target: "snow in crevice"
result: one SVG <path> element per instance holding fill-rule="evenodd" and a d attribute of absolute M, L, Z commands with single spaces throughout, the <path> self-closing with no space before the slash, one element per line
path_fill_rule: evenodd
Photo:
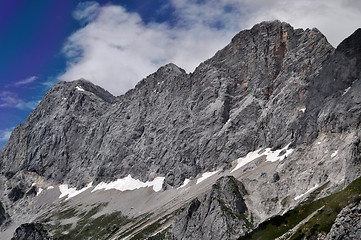
<path fill-rule="evenodd" d="M 190 179 L 185 179 L 182 185 L 177 188 L 178 190 L 185 187 L 187 184 L 188 186 L 188 184 L 190 181 Z"/>
<path fill-rule="evenodd" d="M 349 88 L 346 88 L 342 95 L 342 96 L 346 94 L 351 88 L 352 87 L 347 87 Z"/>
<path fill-rule="evenodd" d="M 63 197 L 67 196 L 66 200 L 67 200 L 83 192 L 88 189 L 92 186 L 92 182 L 85 187 L 79 190 L 76 190 L 76 188 L 69 188 L 67 184 L 65 184 L 59 185 L 59 189 L 61 193 L 61 196 L 60 194 L 59 199 Z"/>
<path fill-rule="evenodd" d="M 196 184 L 198 184 L 210 177 L 219 172 L 221 170 L 215 170 L 217 171 L 209 172 L 205 172 L 201 175 L 202 176 L 198 178 Z"/>
<path fill-rule="evenodd" d="M 337 150 L 331 154 L 331 156 L 332 158 L 336 156 L 338 154 L 338 150 Z"/>
<path fill-rule="evenodd" d="M 297 201 L 310 193 L 317 189 L 319 186 L 317 183 L 315 186 L 308 190 L 306 192 L 295 197 L 294 200 Z"/>
<path fill-rule="evenodd" d="M 304 113 L 306 110 L 306 108 L 302 108 L 298 111 L 300 111 Z"/>
<path fill-rule="evenodd" d="M 76 86 L 76 88 L 79 92 L 80 91 L 84 92 L 85 91 L 82 87 L 78 86 Z"/>
<path fill-rule="evenodd" d="M 38 188 L 38 190 L 36 196 L 37 196 L 44 190 L 42 188 Z"/>
<path fill-rule="evenodd" d="M 271 152 L 271 148 L 267 148 L 262 151 L 261 150 L 263 149 L 259 149 L 255 151 L 251 152 L 250 152 L 245 156 L 237 159 L 237 164 L 235 168 L 231 171 L 231 173 L 251 162 L 256 159 L 263 156 L 266 156 L 266 161 L 270 161 L 273 162 L 277 161 L 281 161 L 293 152 L 293 149 L 289 149 L 288 150 L 290 143 L 283 148 L 278 150 L 272 151 Z M 285 153 L 281 155 L 279 154 L 283 151 L 285 151 Z"/>
<path fill-rule="evenodd" d="M 48 186 L 47 189 L 48 190 L 54 189 L 54 187 L 52 186 Z"/>
<path fill-rule="evenodd" d="M 121 191 L 132 190 L 148 187 L 153 187 L 153 190 L 156 192 L 160 191 L 162 188 L 165 177 L 157 177 L 152 181 L 143 182 L 137 179 L 132 178 L 130 174 L 128 176 L 121 179 L 119 179 L 113 182 L 107 183 L 102 182 L 97 185 L 92 191 L 93 192 L 99 190 L 108 190 L 113 189 Z"/>

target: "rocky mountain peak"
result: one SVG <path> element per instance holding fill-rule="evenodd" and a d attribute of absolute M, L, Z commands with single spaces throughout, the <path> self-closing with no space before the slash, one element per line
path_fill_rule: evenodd
<path fill-rule="evenodd" d="M 63 97 L 66 98 L 68 93 L 69 94 L 73 94 L 74 92 L 85 93 L 91 93 L 95 95 L 97 97 L 108 103 L 112 103 L 113 102 L 115 98 L 112 94 L 100 87 L 94 84 L 87 80 L 83 79 L 73 81 L 69 82 L 60 82 L 54 86 L 50 92 L 54 93 L 59 91 L 64 93 Z"/>
<path fill-rule="evenodd" d="M 44 206 L 48 209 L 53 208 L 48 202 L 62 203 L 54 207 L 78 222 L 70 227 L 61 214 L 55 214 L 48 219 L 50 225 L 58 220 L 66 224 L 59 234 L 65 235 L 91 228 L 83 218 L 94 211 L 113 214 L 115 209 L 122 211 L 115 214 L 128 224 L 113 224 L 111 228 L 104 228 L 108 234 L 117 234 L 120 239 L 126 232 L 143 239 L 140 229 L 147 230 L 167 225 L 166 235 L 176 239 L 236 239 L 271 217 L 285 213 L 305 200 L 313 201 L 316 196 L 326 196 L 361 176 L 361 134 L 360 29 L 342 42 L 336 51 L 317 29 L 295 29 L 287 23 L 273 21 L 261 23 L 236 35 L 229 44 L 198 66 L 193 73 L 188 74 L 174 64 L 167 64 L 139 82 L 135 88 L 116 98 L 106 91 L 85 80 L 58 83 L 50 90 L 24 123 L 15 128 L 8 142 L 0 151 L 0 224 L 6 224 L 17 215 L 17 223 L 24 223 L 22 206 Z M 39 225 L 23 225 L 16 234 L 27 236 L 27 231 L 41 233 L 47 230 Z M 61 202 L 68 193 L 69 205 Z M 100 200 L 107 203 L 98 206 Z M 28 216 L 32 220 L 37 213 Z M 91 225 L 99 221 L 93 218 Z"/>
<path fill-rule="evenodd" d="M 135 87 L 135 89 L 145 88 L 149 87 L 155 89 L 156 85 L 160 85 L 160 84 L 165 82 L 166 81 L 171 81 L 183 74 L 184 75 L 186 74 L 185 70 L 182 69 L 176 65 L 172 63 L 170 63 L 161 67 L 154 73 L 148 76 L 137 84 Z"/>
<path fill-rule="evenodd" d="M 289 24 L 278 21 L 260 23 L 249 30 L 242 31 L 234 37 L 230 44 L 203 63 L 190 75 L 174 64 L 167 64 L 138 83 L 135 88 L 116 99 L 106 91 L 84 80 L 57 84 L 49 92 L 24 125 L 15 130 L 17 136 L 10 139 L 9 144 L 0 154 L 5 154 L 6 169 L 27 169 L 60 181 L 65 181 L 78 186 L 83 186 L 91 181 L 110 180 L 117 176 L 122 177 L 131 174 L 145 181 L 160 175 L 166 177 L 166 183 L 172 186 L 180 186 L 186 177 L 194 177 L 206 170 L 213 170 L 224 167 L 240 156 L 261 147 L 270 147 L 275 148 L 286 145 L 293 141 L 295 126 L 300 123 L 299 110 L 304 108 L 307 97 L 308 79 L 317 74 L 324 62 L 334 50 L 321 33 L 315 30 L 294 30 Z M 23 151 L 10 151 L 13 141 L 26 141 Z M 18 159 L 11 162 L 7 159 Z M 112 164 L 115 160 L 118 164 Z"/>
<path fill-rule="evenodd" d="M 347 57 L 351 58 L 356 57 L 360 62 L 361 56 L 361 43 L 360 45 L 361 37 L 361 28 L 358 28 L 358 29 L 340 43 L 336 50 L 338 52 L 343 52 Z"/>

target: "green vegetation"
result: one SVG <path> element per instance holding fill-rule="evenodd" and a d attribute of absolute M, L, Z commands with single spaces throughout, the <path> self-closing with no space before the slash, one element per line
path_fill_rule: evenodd
<path fill-rule="evenodd" d="M 138 217 L 134 220 L 135 224 L 130 228 L 129 228 L 124 232 L 120 235 L 118 239 L 122 239 L 130 235 L 131 234 L 147 222 L 152 214 L 144 214 Z"/>
<path fill-rule="evenodd" d="M 139 232 L 133 237 L 132 236 L 131 240 L 140 240 L 149 238 L 153 234 L 158 230 L 167 222 L 175 216 L 176 211 L 173 212 L 165 216 L 153 223 L 143 229 Z M 167 239 L 161 237 L 164 235 L 164 237 L 168 234 L 167 233 L 166 231 L 163 231 L 150 238 L 154 239 Z"/>
<path fill-rule="evenodd" d="M 63 236 L 63 239 L 106 239 L 114 235 L 119 229 L 119 227 L 132 221 L 133 220 L 124 216 L 119 212 L 114 212 L 114 213 L 103 215 L 97 218 L 83 218 L 76 224 L 75 228 L 70 230 L 69 233 Z"/>
<path fill-rule="evenodd" d="M 102 215 L 98 217 L 94 217 L 97 213 L 101 211 L 108 203 L 104 203 L 95 205 L 88 211 L 81 211 L 75 207 L 66 208 L 66 206 L 63 207 L 66 209 L 55 213 L 49 217 L 43 220 L 43 223 L 46 223 L 49 228 L 53 230 L 53 235 L 54 239 L 106 239 L 112 236 L 119 230 L 120 226 L 124 225 L 135 220 L 122 216 L 121 212 L 114 212 L 110 214 Z M 74 223 L 62 224 L 62 220 L 72 219 L 70 218 L 75 218 Z"/>
<path fill-rule="evenodd" d="M 168 240 L 175 239 L 172 236 L 171 231 L 171 227 L 169 227 L 167 228 L 153 236 L 149 237 L 148 236 L 148 240 Z"/>
<path fill-rule="evenodd" d="M 61 211 L 51 213 L 51 215 L 41 221 L 49 229 L 53 239 L 59 240 L 84 239 L 108 239 L 113 238 L 122 239 L 128 237 L 133 240 L 141 239 L 164 240 L 171 238 L 170 227 L 160 231 L 162 226 L 174 218 L 174 216 L 185 208 L 180 208 L 169 214 L 164 216 L 149 225 L 151 216 L 152 218 L 153 213 L 149 213 L 141 215 L 135 218 L 129 218 L 121 214 L 121 212 L 114 212 L 110 214 L 100 215 L 100 211 L 108 205 L 103 203 L 101 204 L 94 204 L 87 208 L 89 210 L 81 210 L 80 206 L 75 206 L 61 205 Z M 157 231 L 159 231 L 157 234 L 153 236 Z"/>
<path fill-rule="evenodd" d="M 327 186 L 325 184 L 313 192 L 305 202 L 296 208 L 288 212 L 282 216 L 276 216 L 262 223 L 254 230 L 245 236 L 239 239 L 260 239 L 265 240 L 270 239 L 274 239 L 282 235 L 295 226 L 308 216 L 323 206 L 325 207 L 317 212 L 307 223 L 300 227 L 300 229 L 293 234 L 290 239 L 296 240 L 294 239 L 308 238 L 318 233 L 328 233 L 338 214 L 342 209 L 351 203 L 359 201 L 361 192 L 361 177 L 351 183 L 348 187 L 341 191 L 324 198 L 314 201 L 315 197 Z"/>
<path fill-rule="evenodd" d="M 155 232 L 156 232 L 156 230 L 160 228 L 163 225 L 158 221 L 148 226 L 143 229 L 133 237 L 132 236 L 131 240 L 139 240 L 146 239 L 146 237 L 150 235 Z"/>

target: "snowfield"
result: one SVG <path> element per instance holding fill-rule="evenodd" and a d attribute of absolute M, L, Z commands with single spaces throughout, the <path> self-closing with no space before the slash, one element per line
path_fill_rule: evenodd
<path fill-rule="evenodd" d="M 133 190 L 146 187 L 153 187 L 153 190 L 156 192 L 160 191 L 162 188 L 163 183 L 165 178 L 163 177 L 157 177 L 152 181 L 143 182 L 137 179 L 132 178 L 130 174 L 126 177 L 121 179 L 119 179 L 113 182 L 107 183 L 102 182 L 97 185 L 92 191 L 92 192 L 103 189 L 106 190 L 114 189 L 120 191 Z"/>
<path fill-rule="evenodd" d="M 271 152 L 271 148 L 266 148 L 262 153 L 262 149 L 259 149 L 255 151 L 251 152 L 250 152 L 245 156 L 237 159 L 237 164 L 235 168 L 231 171 L 231 173 L 251 162 L 256 159 L 262 156 L 266 156 L 266 161 L 274 162 L 283 160 L 289 155 L 293 152 L 293 149 L 288 149 L 290 144 L 288 144 L 283 148 L 278 150 L 272 151 Z M 281 151 L 285 151 L 284 154 L 280 155 Z"/>

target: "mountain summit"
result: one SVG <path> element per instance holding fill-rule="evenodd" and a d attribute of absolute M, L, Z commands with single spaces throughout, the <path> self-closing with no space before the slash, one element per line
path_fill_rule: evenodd
<path fill-rule="evenodd" d="M 360 129 L 361 103 L 361 29 L 356 31 L 335 49 L 328 43 L 326 37 L 317 29 L 295 29 L 285 22 L 273 21 L 258 24 L 237 34 L 226 47 L 198 66 L 190 75 L 174 64 L 168 64 L 139 82 L 135 88 L 117 97 L 85 80 L 58 83 L 50 90 L 24 123 L 15 128 L 8 142 L 0 151 L 0 162 L 2 189 L 0 196 L 0 226 L 5 237 L 16 229 L 14 239 L 22 239 L 28 232 L 44 238 L 89 239 L 142 239 L 156 237 L 160 239 L 235 239 L 251 232 L 266 220 L 295 208 L 303 201 L 311 202 L 342 190 L 361 175 Z M 100 217 L 109 225 L 96 225 L 98 232 L 88 231 L 86 225 L 96 224 Z M 327 235 L 327 231 L 316 227 L 314 233 Z M 29 212 L 18 212 L 26 205 Z"/>

